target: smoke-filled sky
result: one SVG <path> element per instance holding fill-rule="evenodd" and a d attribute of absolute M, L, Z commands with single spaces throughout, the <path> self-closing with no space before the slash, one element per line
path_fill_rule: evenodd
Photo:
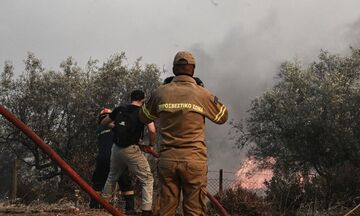
<path fill-rule="evenodd" d="M 141 55 L 144 63 L 154 63 L 170 71 L 173 57 L 178 50 L 189 50 L 193 52 L 197 61 L 196 74 L 205 81 L 206 86 L 228 105 L 230 112 L 230 117 L 235 119 L 244 118 L 251 100 L 272 85 L 280 63 L 286 60 L 299 59 L 306 63 L 315 60 L 320 50 L 324 49 L 334 53 L 345 54 L 349 52 L 349 46 L 360 47 L 360 0 L 195 0 L 160 0 L 154 1 L 139 0 L 0 0 L 0 67 L 6 59 L 12 61 L 18 73 L 24 69 L 22 61 L 26 56 L 27 51 L 33 51 L 43 62 L 46 68 L 57 69 L 61 61 L 72 55 L 82 66 L 90 57 L 102 60 L 117 52 L 125 51 L 130 64 Z M 218 126 L 208 123 L 209 169 L 214 170 L 220 168 L 231 171 L 238 168 L 244 154 L 240 151 L 233 149 L 233 144 L 227 141 L 229 126 Z"/>

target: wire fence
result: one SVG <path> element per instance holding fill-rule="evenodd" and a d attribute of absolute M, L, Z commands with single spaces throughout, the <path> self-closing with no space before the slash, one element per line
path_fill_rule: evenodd
<path fill-rule="evenodd" d="M 274 207 L 278 206 L 279 210 L 284 207 L 282 205 L 294 206 L 298 200 L 296 196 L 291 200 L 292 193 L 291 188 L 282 188 L 289 191 L 281 191 L 288 196 L 278 199 L 271 199 L 265 196 L 267 189 L 264 182 L 270 179 L 269 173 L 263 172 L 254 173 L 250 174 L 245 172 L 224 170 L 208 170 L 207 191 L 218 199 L 224 206 L 231 215 L 251 215 L 251 212 L 258 212 L 254 215 L 290 215 L 285 213 L 272 212 Z M 24 180 L 29 173 L 28 167 L 21 163 L 17 165 L 19 180 L 17 183 L 17 191 L 13 192 L 16 179 L 12 174 L 14 166 L 12 163 L 3 163 L 0 166 L 1 185 L 0 183 L 0 200 L 11 200 L 28 205 L 34 205 L 38 203 L 56 201 L 56 203 L 70 203 L 81 208 L 88 208 L 89 196 L 81 191 L 79 192 L 77 187 L 73 184 L 69 177 L 69 184 L 73 190 L 68 190 L 62 194 L 55 186 L 57 183 L 58 179 L 54 178 L 45 182 L 32 177 L 28 182 Z M 319 200 L 310 200 L 305 203 L 300 203 L 298 208 L 302 212 L 296 215 L 343 215 L 348 212 L 358 204 L 359 200 L 354 201 L 353 205 L 346 207 L 340 204 L 331 206 L 327 211 L 328 212 L 333 209 L 334 214 L 319 212 L 316 207 L 319 203 Z M 155 180 L 154 191 L 154 205 L 156 209 L 159 205 L 160 187 L 159 182 Z M 141 202 L 141 187 L 139 181 L 135 185 L 137 197 L 136 198 L 137 207 L 140 208 Z M 124 202 L 120 195 L 118 195 L 115 205 L 120 208 L 124 208 Z M 216 209 L 208 202 L 209 215 L 216 215 Z M 360 205 L 347 215 L 359 215 Z M 177 210 L 179 215 L 182 215 L 182 207 L 181 200 Z M 158 179 L 155 167 L 152 167 L 154 171 L 154 179 Z M 243 214 L 237 214 L 237 212 L 243 212 Z M 149 163 L 155 166 L 155 163 Z"/>
<path fill-rule="evenodd" d="M 210 194 L 215 195 L 218 193 L 230 188 L 234 188 L 238 186 L 245 186 L 250 189 L 253 189 L 257 191 L 265 188 L 265 185 L 262 185 L 259 189 L 259 180 L 251 178 L 252 177 L 245 178 L 237 176 L 236 172 L 217 170 L 218 171 L 213 170 L 209 172 L 207 185 L 207 189 Z M 23 199 L 27 197 L 32 192 L 32 188 L 27 188 L 27 190 L 23 192 L 22 188 L 25 184 L 25 182 L 17 182 L 16 175 L 13 175 L 14 164 L 8 163 L 7 166 L 0 170 L 1 181 L 0 188 L 0 199 L 11 198 L 11 196 L 17 196 L 18 199 Z M 39 185 L 36 188 L 38 196 L 36 199 L 41 199 L 41 191 L 44 190 L 44 192 L 48 189 L 46 184 L 41 184 L 39 181 Z M 23 173 L 22 169 L 27 168 L 22 164 L 17 161 L 17 166 L 18 172 Z M 18 185 L 16 188 L 14 184 Z M 36 184 L 34 181 L 34 186 Z"/>
<path fill-rule="evenodd" d="M 52 190 L 50 185 L 55 185 L 58 179 L 56 178 L 49 180 L 45 183 L 41 180 L 37 180 L 34 178 L 29 182 L 24 181 L 24 175 L 32 175 L 25 169 L 29 169 L 24 163 L 17 161 L 16 169 L 13 163 L 2 164 L 2 169 L 0 171 L 0 176 L 2 176 L 0 187 L 0 200 L 12 200 L 16 202 L 24 203 L 29 205 L 42 202 L 55 200 L 59 198 L 59 192 L 54 186 Z M 240 177 L 237 172 L 220 170 L 209 170 L 208 174 L 207 191 L 214 196 L 226 190 L 235 188 L 240 185 L 247 185 L 247 187 L 258 187 L 258 183 L 249 177 L 243 178 Z M 57 201 L 62 202 L 70 201 L 85 204 L 82 206 L 87 206 L 88 196 L 82 191 L 78 196 L 77 187 L 75 187 L 74 192 L 68 192 L 68 194 L 63 194 L 63 198 Z M 158 181 L 155 181 L 154 190 L 155 201 L 160 195 L 160 186 Z M 137 202 L 139 207 L 141 203 L 141 186 L 137 186 L 136 185 Z M 118 197 L 117 201 L 119 202 L 118 206 L 122 207 L 124 203 L 121 198 Z M 157 174 L 156 171 L 154 173 L 154 178 L 157 179 Z M 180 204 L 178 211 L 181 214 L 181 206 Z M 157 170 L 154 166 L 153 170 Z M 139 183 L 134 184 L 139 185 Z"/>

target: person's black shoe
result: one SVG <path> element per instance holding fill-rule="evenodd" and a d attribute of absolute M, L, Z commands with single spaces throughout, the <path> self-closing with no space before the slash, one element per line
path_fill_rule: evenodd
<path fill-rule="evenodd" d="M 92 199 L 91 200 L 89 206 L 91 209 L 100 209 L 101 207 L 101 205 L 96 201 Z"/>
<path fill-rule="evenodd" d="M 141 216 L 153 216 L 152 211 L 150 210 L 142 210 Z"/>
<path fill-rule="evenodd" d="M 125 209 L 126 213 L 128 211 L 132 211 L 136 212 L 134 210 L 135 208 L 134 195 L 126 195 L 124 196 L 125 202 Z"/>
<path fill-rule="evenodd" d="M 139 212 L 137 212 L 134 210 L 126 210 L 125 213 L 125 215 L 130 216 L 140 215 L 139 214 Z"/>

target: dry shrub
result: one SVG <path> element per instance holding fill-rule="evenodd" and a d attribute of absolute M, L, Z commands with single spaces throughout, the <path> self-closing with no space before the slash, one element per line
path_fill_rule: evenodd
<path fill-rule="evenodd" d="M 255 193 L 248 190 L 242 188 L 238 186 L 238 187 L 234 188 L 230 188 L 226 190 L 221 194 L 219 193 L 214 196 L 222 205 L 227 211 L 230 215 L 235 216 L 245 215 L 248 216 L 267 216 L 271 215 L 267 205 L 262 197 L 259 196 Z M 210 213 L 214 213 L 216 210 L 214 204 L 209 204 L 209 209 Z"/>

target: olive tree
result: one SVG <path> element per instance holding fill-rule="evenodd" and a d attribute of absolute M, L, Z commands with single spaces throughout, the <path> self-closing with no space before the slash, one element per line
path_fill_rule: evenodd
<path fill-rule="evenodd" d="M 298 182 L 303 187 L 297 192 L 311 194 L 311 191 L 303 189 L 305 185 L 317 182 L 319 191 L 316 195 L 324 202 L 324 207 L 332 204 L 331 200 L 340 201 L 354 197 L 360 193 L 360 178 L 351 178 L 358 183 L 341 182 L 338 178 L 351 175 L 359 170 L 360 160 L 360 57 L 360 49 L 351 49 L 351 55 L 347 56 L 333 55 L 325 51 L 321 52 L 317 61 L 307 66 L 303 65 L 298 61 L 286 62 L 281 65 L 276 84 L 257 98 L 253 100 L 249 112 L 249 116 L 244 125 L 240 124 L 234 125 L 239 132 L 238 146 L 249 145 L 250 149 L 249 154 L 267 166 L 274 168 L 274 178 L 269 182 L 270 189 L 276 188 L 275 182 Z M 281 193 L 282 188 L 277 192 Z"/>
<path fill-rule="evenodd" d="M 25 69 L 19 76 L 14 76 L 14 68 L 10 62 L 6 62 L 4 69 L 0 76 L 0 103 L 11 111 L 40 136 L 76 170 L 85 178 L 89 179 L 95 162 L 94 158 L 97 150 L 95 131 L 99 112 L 105 106 L 112 108 L 118 105 L 128 102 L 129 93 L 135 89 L 142 89 L 149 92 L 159 85 L 161 72 L 157 66 L 152 64 L 142 65 L 140 58 L 131 66 L 125 63 L 126 57 L 124 53 L 114 54 L 100 66 L 98 60 L 89 59 L 85 67 L 80 67 L 73 58 L 69 57 L 61 63 L 59 70 L 49 70 L 43 67 L 42 61 L 30 52 L 24 61 Z M 23 161 L 26 165 L 23 169 L 24 183 L 38 181 L 38 186 L 47 183 L 57 185 L 59 194 L 70 190 L 74 186 L 67 176 L 63 174 L 57 165 L 52 161 L 30 140 L 3 118 L 0 118 L 0 135 L 1 153 L 11 155 Z"/>

